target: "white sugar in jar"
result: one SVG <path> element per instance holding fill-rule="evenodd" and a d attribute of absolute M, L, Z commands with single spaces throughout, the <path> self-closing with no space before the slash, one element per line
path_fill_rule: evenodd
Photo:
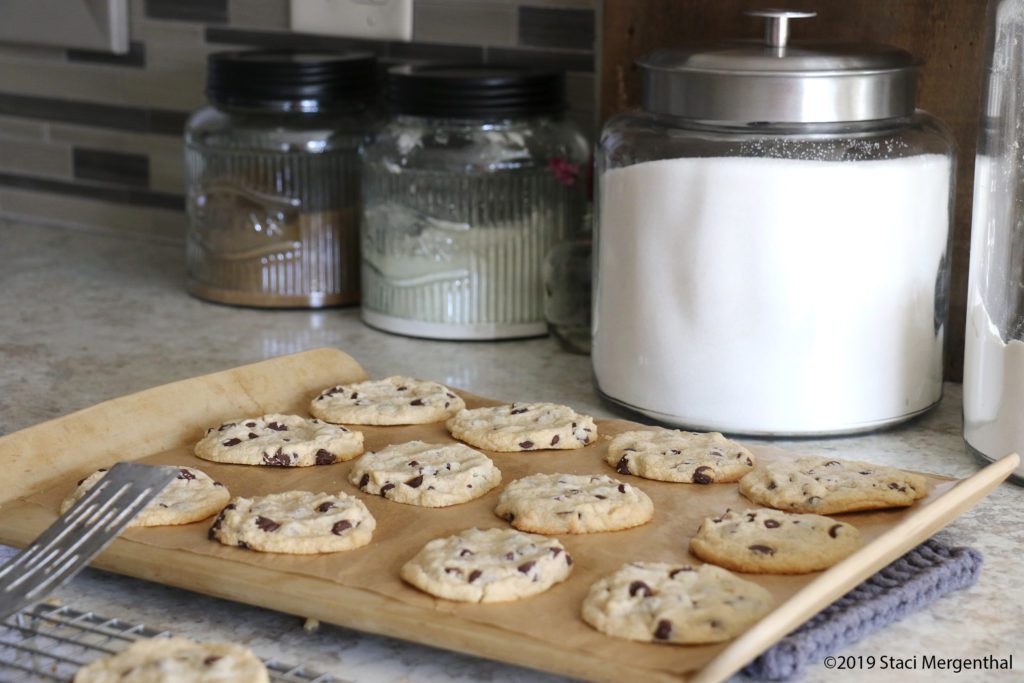
<path fill-rule="evenodd" d="M 731 45 L 719 51 L 659 53 L 640 61 L 645 73 L 645 111 L 618 116 L 606 125 L 599 151 L 597 266 L 592 355 L 597 388 L 611 400 L 667 423 L 690 428 L 759 435 L 837 434 L 868 430 L 910 418 L 934 405 L 941 398 L 944 333 L 946 328 L 953 147 L 949 134 L 933 117 L 913 108 L 913 59 L 894 48 L 859 46 L 806 49 L 784 45 L 777 56 L 760 47 Z M 828 77 L 835 87 L 815 90 Z"/>

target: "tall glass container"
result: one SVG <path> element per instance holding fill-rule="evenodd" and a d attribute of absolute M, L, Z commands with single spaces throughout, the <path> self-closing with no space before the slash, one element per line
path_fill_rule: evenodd
<path fill-rule="evenodd" d="M 364 151 L 362 242 L 363 320 L 378 329 L 414 336 L 441 339 L 496 339 L 545 335 L 542 267 L 548 250 L 580 229 L 586 205 L 585 165 L 589 155 L 587 142 L 577 127 L 565 117 L 564 79 L 559 73 L 500 67 L 446 66 L 402 66 L 389 71 L 388 90 L 393 116 Z"/>
<path fill-rule="evenodd" d="M 643 110 L 614 117 L 605 125 L 598 151 L 597 271 L 592 356 L 598 390 L 614 401 L 665 422 L 696 429 L 771 436 L 851 433 L 896 423 L 928 409 L 940 400 L 948 285 L 954 147 L 951 135 L 934 117 L 914 107 L 915 60 L 905 51 L 886 46 L 788 42 L 788 20 L 814 14 L 766 10 L 766 39 L 659 52 L 639 60 L 644 77 Z"/>
<path fill-rule="evenodd" d="M 1024 453 L 1024 155 L 1020 152 L 1024 144 L 1024 0 L 1002 0 L 989 4 L 989 59 L 975 171 L 975 185 L 967 307 L 963 393 L 964 433 L 969 452 L 992 461 L 1012 452 Z M 1020 468 L 1015 478 L 1018 483 L 1024 483 L 1024 468 Z"/>
<path fill-rule="evenodd" d="M 211 104 L 195 112 L 187 123 L 185 161 L 189 224 L 187 239 L 188 289 L 194 295 L 217 302 L 260 307 L 318 307 L 359 303 L 359 149 L 372 129 L 371 107 L 375 88 L 375 58 L 364 54 L 341 55 L 266 51 L 248 51 L 211 54 L 207 92 Z"/>

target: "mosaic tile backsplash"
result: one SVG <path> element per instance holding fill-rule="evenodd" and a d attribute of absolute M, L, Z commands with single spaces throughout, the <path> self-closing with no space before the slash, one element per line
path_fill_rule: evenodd
<path fill-rule="evenodd" d="M 0 43 L 0 215 L 33 221 L 59 223 L 177 241 L 184 240 L 184 217 L 182 132 L 189 113 L 204 104 L 205 62 L 211 52 L 252 47 L 372 51 L 385 64 L 419 61 L 538 64 L 566 70 L 571 116 L 590 132 L 595 128 L 595 9 L 600 0 L 414 0 L 414 30 L 412 43 L 361 40 L 290 32 L 288 0 L 130 0 L 130 51 L 124 55 Z"/>

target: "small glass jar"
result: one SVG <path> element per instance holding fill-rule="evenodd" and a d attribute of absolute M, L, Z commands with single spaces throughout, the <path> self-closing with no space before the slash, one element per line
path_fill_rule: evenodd
<path fill-rule="evenodd" d="M 644 111 L 614 117 L 605 127 L 598 151 L 597 272 L 592 356 L 597 388 L 612 400 L 664 422 L 696 429 L 769 436 L 835 434 L 870 430 L 907 419 L 932 407 L 941 398 L 944 337 L 947 317 L 954 147 L 950 133 L 930 115 L 914 108 L 915 60 L 901 49 L 865 45 L 787 45 L 787 19 L 814 15 L 769 10 L 765 43 L 746 41 L 657 53 L 639 61 L 644 74 Z"/>
<path fill-rule="evenodd" d="M 466 66 L 401 66 L 389 71 L 389 96 L 394 115 L 364 151 L 362 239 L 363 320 L 371 326 L 398 334 L 439 339 L 497 339 L 536 336 L 546 334 L 542 274 L 543 259 L 552 247 L 580 229 L 586 204 L 585 167 L 589 154 L 587 141 L 575 125 L 565 118 L 564 80 L 562 74 L 511 68 Z"/>
<path fill-rule="evenodd" d="M 261 307 L 320 307 L 358 303 L 359 149 L 373 128 L 372 109 L 375 87 L 375 58 L 364 54 L 341 55 L 264 51 L 217 53 L 210 56 L 207 95 L 212 104 L 195 112 L 186 125 L 185 165 L 189 226 L 187 238 L 188 290 L 198 297 L 223 303 Z"/>

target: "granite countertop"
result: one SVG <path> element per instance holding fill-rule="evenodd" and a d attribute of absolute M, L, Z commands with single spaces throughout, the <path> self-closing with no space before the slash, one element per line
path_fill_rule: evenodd
<path fill-rule="evenodd" d="M 591 386 L 589 358 L 565 353 L 552 338 L 496 343 L 433 342 L 389 335 L 364 327 L 356 309 L 318 311 L 255 311 L 205 303 L 185 295 L 181 244 L 0 221 L 0 255 L 4 258 L 3 294 L 0 294 L 0 435 L 140 389 L 314 347 L 339 347 L 355 357 L 371 375 L 408 374 L 434 379 L 490 397 L 528 401 L 546 399 L 604 418 L 615 416 Z M 163 628 L 194 638 L 230 638 L 252 647 L 263 656 L 301 664 L 361 683 L 370 681 L 566 681 L 560 677 L 323 624 L 315 634 L 304 632 L 299 618 L 88 569 L 56 596 L 66 605 Z M 971 546 L 985 554 L 985 566 L 980 581 L 846 650 L 844 655 L 1006 656 L 1013 653 L 1024 631 L 1024 590 L 1017 583 L 1022 568 L 1024 489 L 1005 484 L 938 535 L 939 540 Z M 857 437 L 774 443 L 806 452 L 861 458 L 897 466 L 959 477 L 971 475 L 979 466 L 963 452 L 960 385 L 947 384 L 939 407 L 911 423 L 888 431 Z M 990 671 L 981 677 L 872 671 L 869 680 L 995 680 Z M 831 672 L 816 664 L 803 680 L 861 680 L 861 672 Z"/>

